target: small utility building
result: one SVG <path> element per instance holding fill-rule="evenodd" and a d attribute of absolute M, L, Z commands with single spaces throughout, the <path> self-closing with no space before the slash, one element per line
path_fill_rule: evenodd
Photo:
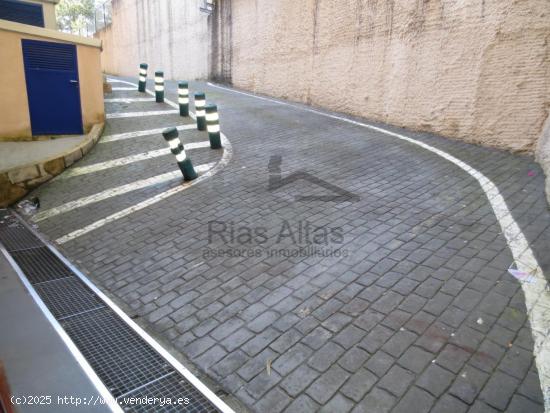
<path fill-rule="evenodd" d="M 96 39 L 77 36 L 56 31 L 55 12 L 55 5 L 60 0 L 0 0 L 0 59 L 3 63 L 0 67 L 0 88 L 3 92 L 0 101 L 0 140 L 28 140 L 42 136 L 66 134 L 81 134 L 87 132 L 94 124 L 104 122 L 103 85 L 100 61 L 101 42 Z"/>

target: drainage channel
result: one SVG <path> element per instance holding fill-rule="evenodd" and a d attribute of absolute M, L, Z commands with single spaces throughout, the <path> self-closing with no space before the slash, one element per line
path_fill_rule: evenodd
<path fill-rule="evenodd" d="M 132 320 L 53 247 L 42 240 L 32 229 L 10 210 L 0 208 L 0 240 L 2 252 L 10 262 L 29 291 L 90 377 L 102 395 L 109 399 L 105 401 L 115 411 L 145 412 L 234 413 L 232 409 L 228 406 Z"/>

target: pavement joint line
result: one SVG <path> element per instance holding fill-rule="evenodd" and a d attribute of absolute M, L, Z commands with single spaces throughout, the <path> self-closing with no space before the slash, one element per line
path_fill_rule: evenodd
<path fill-rule="evenodd" d="M 58 179 L 62 180 L 91 173 L 93 173 L 107 169 L 126 165 L 137 162 L 171 154 L 170 148 L 162 148 L 160 149 L 141 153 L 128 156 L 81 167 L 76 167 L 65 172 L 65 174 L 60 175 Z M 206 148 L 210 146 L 209 141 L 203 141 L 201 142 L 195 142 L 189 143 L 184 146 L 186 151 L 187 150 Z"/>
<path fill-rule="evenodd" d="M 128 139 L 139 137 L 160 134 L 167 128 L 155 128 L 157 129 L 144 130 L 132 132 L 128 132 L 104 136 L 100 139 L 99 144 Z M 176 127 L 178 131 L 182 131 L 187 130 L 196 129 L 196 124 L 187 124 L 185 125 L 181 125 Z"/>
<path fill-rule="evenodd" d="M 156 116 L 161 116 L 175 114 L 179 114 L 179 111 L 175 110 L 164 110 L 162 111 L 149 111 L 133 112 L 129 112 L 111 113 L 106 115 L 106 119 L 132 118 L 133 117 Z"/>
<path fill-rule="evenodd" d="M 228 165 L 233 155 L 233 151 L 231 143 L 223 133 L 220 133 L 223 147 L 223 151 L 222 158 L 210 169 L 202 174 L 196 179 L 192 181 L 185 182 L 181 185 L 163 192 L 129 207 L 94 222 L 84 227 L 69 233 L 56 239 L 56 244 L 63 244 L 95 230 L 103 226 L 157 203 L 191 187 L 215 175 Z M 168 99 L 164 99 L 166 103 L 173 107 L 177 108 L 180 106 Z M 137 91 L 137 85 L 133 83 L 122 81 L 120 82 L 133 85 L 136 89 L 130 88 Z M 147 94 L 154 96 L 154 92 L 146 89 Z M 190 111 L 190 115 L 194 120 L 196 115 Z M 188 144 L 185 149 L 187 149 L 192 144 Z"/>
<path fill-rule="evenodd" d="M 62 321 L 73 317 L 85 314 L 105 308 L 107 307 L 104 305 L 102 305 L 97 307 L 79 312 L 58 318 L 58 321 Z"/>
<path fill-rule="evenodd" d="M 31 250 L 36 249 L 42 247 L 40 246 L 34 246 L 36 247 L 31 247 L 16 249 L 10 250 L 10 253 L 15 252 L 19 252 Z"/>
<path fill-rule="evenodd" d="M 103 100 L 105 101 L 103 102 L 110 103 L 124 103 L 143 102 L 153 102 L 156 100 L 153 98 L 108 98 Z"/>
<path fill-rule="evenodd" d="M 105 190 L 89 196 L 83 197 L 73 201 L 67 202 L 59 206 L 42 211 L 34 215 L 31 219 L 34 222 L 39 222 L 70 211 L 98 202 L 133 191 L 174 180 L 181 176 L 181 171 L 177 170 L 162 174 Z M 213 165 L 213 163 L 201 164 L 196 166 L 196 169 L 199 173 L 208 171 Z"/>
<path fill-rule="evenodd" d="M 497 186 L 481 172 L 454 156 L 442 150 L 402 134 L 366 123 L 353 120 L 343 116 L 335 115 L 285 102 L 236 90 L 208 82 L 210 86 L 238 94 L 263 100 L 301 110 L 369 129 L 419 146 L 437 155 L 454 164 L 467 173 L 478 182 L 485 194 L 492 208 L 515 261 L 518 269 L 534 275 L 536 282 L 532 283 L 520 283 L 525 297 L 525 302 L 534 342 L 534 353 L 542 391 L 545 402 L 545 411 L 550 413 L 550 337 L 542 332 L 547 331 L 550 324 L 550 314 L 547 310 L 550 306 L 550 293 L 546 279 L 540 266 L 524 234 L 512 215 L 506 203 Z"/>
<path fill-rule="evenodd" d="M 147 387 L 148 386 L 152 384 L 160 381 L 172 375 L 176 374 L 176 372 L 172 371 L 161 376 L 137 387 L 130 390 L 117 397 L 117 400 L 123 399 L 123 398 L 136 391 Z"/>
<path fill-rule="evenodd" d="M 62 277 L 49 280 L 42 281 L 36 282 L 32 285 L 38 286 L 36 285 L 40 286 L 45 284 L 54 283 L 58 281 L 65 280 L 69 278 L 73 277 L 73 275 L 68 275 Z M 10 251 L 10 254 L 14 252 L 17 252 L 15 251 Z M 43 246 L 39 247 L 42 248 L 43 248 Z"/>
<path fill-rule="evenodd" d="M 135 90 L 134 88 L 124 87 L 114 87 L 113 86 L 112 91 L 130 91 Z"/>

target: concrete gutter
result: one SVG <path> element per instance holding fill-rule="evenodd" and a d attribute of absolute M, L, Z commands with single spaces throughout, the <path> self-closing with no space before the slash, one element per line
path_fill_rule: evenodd
<path fill-rule="evenodd" d="M 2 253 L 0 253 L 0 332 L 0 353 L 13 399 L 15 403 L 14 410 L 20 413 L 56 413 L 60 412 L 105 413 L 110 412 L 108 406 L 102 403 L 100 394 L 24 286 L 16 273 Z M 36 396 L 35 404 L 25 404 L 30 396 Z M 65 396 L 73 397 L 74 403 L 69 403 Z M 76 406 L 76 397 L 80 398 L 81 404 Z M 51 396 L 50 403 L 46 397 Z M 90 401 L 84 404 L 85 399 Z"/>
<path fill-rule="evenodd" d="M 40 37 L 68 42 L 88 46 L 96 47 L 101 49 L 101 40 L 93 38 L 78 36 L 53 30 L 35 26 L 18 23 L 0 19 L 0 30 L 15 32 Z"/>
<path fill-rule="evenodd" d="M 15 167 L 4 171 L 0 171 L 0 207 L 6 207 L 14 203 L 25 196 L 28 192 L 57 175 L 83 157 L 95 144 L 99 139 L 103 131 L 104 123 L 94 125 L 83 141 L 78 145 L 58 155 L 36 162 Z"/>

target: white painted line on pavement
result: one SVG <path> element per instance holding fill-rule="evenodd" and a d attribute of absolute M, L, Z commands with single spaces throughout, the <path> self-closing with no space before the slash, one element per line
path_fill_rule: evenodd
<path fill-rule="evenodd" d="M 113 86 L 112 91 L 137 91 L 137 89 L 136 88 L 124 87 L 114 87 Z"/>
<path fill-rule="evenodd" d="M 225 135 L 221 133 L 223 149 L 222 159 L 212 168 L 201 174 L 195 180 L 187 182 L 180 186 L 173 188 L 141 202 L 133 206 L 117 212 L 80 229 L 74 231 L 61 237 L 56 240 L 57 244 L 62 244 L 77 238 L 92 231 L 142 209 L 146 208 L 189 188 L 207 179 L 216 174 L 228 165 L 233 155 L 232 145 Z M 178 105 L 165 98 L 165 102 L 174 107 L 178 107 Z M 210 392 L 201 382 L 201 384 L 204 388 L 203 392 Z M 146 92 L 154 96 L 154 93 L 147 89 Z M 192 144 L 189 144 L 184 146 L 187 150 Z M 191 117 L 195 118 L 194 114 L 190 113 Z M 133 83 L 125 82 L 124 83 L 133 85 Z M 210 143 L 204 142 L 208 145 Z"/>
<path fill-rule="evenodd" d="M 133 112 L 111 113 L 106 115 L 106 119 L 129 118 L 134 117 L 155 116 L 159 116 L 175 114 L 179 114 L 179 111 L 175 110 L 165 110 L 161 111 L 151 111 Z"/>
<path fill-rule="evenodd" d="M 103 136 L 98 143 L 105 143 L 122 140 L 138 137 L 161 134 L 166 128 L 159 128 L 155 129 L 145 130 L 130 132 L 122 133 L 110 135 Z M 195 124 L 189 124 L 187 125 L 181 125 L 176 127 L 180 131 L 193 129 L 197 129 Z"/>
<path fill-rule="evenodd" d="M 92 195 L 80 198 L 76 200 L 64 203 L 63 205 L 42 211 L 34 215 L 30 220 L 37 222 L 71 211 L 78 208 L 83 207 L 113 197 L 162 183 L 177 179 L 182 177 L 181 171 L 177 170 L 171 172 L 136 181 L 128 184 L 108 189 Z M 199 164 L 194 169 L 199 173 L 204 173 L 211 169 L 215 163 Z"/>
<path fill-rule="evenodd" d="M 56 178 L 62 180 L 86 174 L 92 173 L 111 168 L 127 165 L 132 163 L 167 155 L 171 153 L 169 148 L 161 148 L 163 149 L 154 150 L 111 160 L 80 167 L 76 167 L 68 170 L 63 174 L 60 175 Z M 210 146 L 209 141 L 198 142 L 188 143 L 184 145 L 185 150 L 188 150 L 202 148 L 206 148 Z"/>
<path fill-rule="evenodd" d="M 108 98 L 103 100 L 105 101 L 103 102 L 110 103 L 125 103 L 144 102 L 153 102 L 156 100 L 153 98 Z"/>
<path fill-rule="evenodd" d="M 170 100 L 165 97 L 164 102 L 174 108 L 179 110 L 179 105 L 176 103 Z M 120 81 L 118 82 L 134 86 L 137 89 L 138 85 L 134 83 L 126 81 Z M 155 96 L 155 92 L 146 89 L 146 93 L 147 93 L 152 96 Z M 195 114 L 191 112 L 189 113 L 191 118 L 196 119 Z M 133 88 L 129 88 L 129 89 L 134 90 Z"/>
<path fill-rule="evenodd" d="M 214 166 L 211 164 L 207 164 L 208 166 L 199 177 L 192 181 L 186 182 L 181 185 L 156 195 L 137 204 L 108 216 L 82 228 L 61 237 L 56 240 L 57 244 L 62 244 L 81 236 L 107 224 L 126 216 L 134 212 L 145 208 L 201 182 L 216 173 L 228 163 L 228 156 L 224 150 L 224 155 L 220 161 Z"/>
<path fill-rule="evenodd" d="M 425 143 L 395 132 L 365 123 L 352 120 L 342 116 L 333 115 L 316 110 L 281 101 L 252 94 L 213 84 L 209 82 L 210 86 L 243 95 L 298 109 L 366 128 L 419 146 L 451 162 L 476 179 L 487 197 L 501 228 L 519 270 L 533 274 L 537 282 L 532 283 L 521 283 L 534 341 L 534 352 L 542 390 L 545 401 L 545 410 L 550 413 L 550 292 L 543 272 L 526 238 L 509 210 L 505 201 L 495 184 L 479 171 L 457 158 L 443 151 Z"/>

